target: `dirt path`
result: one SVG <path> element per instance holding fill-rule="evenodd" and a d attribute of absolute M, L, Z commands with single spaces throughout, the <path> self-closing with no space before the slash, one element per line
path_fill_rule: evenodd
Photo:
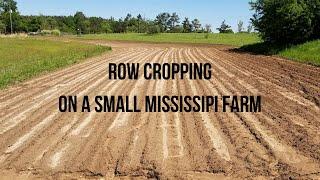
<path fill-rule="evenodd" d="M 148 178 L 179 178 L 192 179 L 273 177 L 320 178 L 320 69 L 318 68 L 273 57 L 257 56 L 232 52 L 228 47 L 216 46 L 194 46 L 190 45 L 127 43 L 115 42 L 110 44 L 113 48 L 113 52 L 94 58 L 80 64 L 42 76 L 10 88 L 0 91 L 0 176 L 7 179 L 12 178 L 31 179 L 36 177 L 49 178 L 69 178 L 73 177 L 96 178 L 104 177 L 109 178 L 127 177 Z M 132 96 L 157 95 L 261 95 L 264 99 L 261 113 L 133 113 L 59 113 L 57 105 L 59 95 L 95 96 L 100 95 L 127 95 Z M 108 62 L 140 62 L 180 63 L 207 62 L 212 63 L 213 75 L 211 80 L 192 81 L 188 80 L 149 81 L 141 78 L 137 81 L 130 80 L 116 81 L 107 80 L 106 71 Z M 145 103 L 140 100 L 137 104 Z"/>

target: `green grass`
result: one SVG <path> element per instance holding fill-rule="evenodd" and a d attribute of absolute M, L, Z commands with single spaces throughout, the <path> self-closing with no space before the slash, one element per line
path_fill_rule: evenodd
<path fill-rule="evenodd" d="M 320 40 L 316 41 L 309 42 L 301 45 L 291 46 L 290 47 L 271 44 L 263 43 L 259 37 L 257 33 L 251 33 L 221 34 L 217 33 L 209 34 L 209 38 L 205 38 L 205 33 L 165 33 L 150 35 L 140 33 L 123 33 L 121 34 L 98 34 L 84 35 L 80 37 L 81 39 L 96 40 L 122 40 L 129 41 L 152 42 L 157 42 L 180 43 L 192 43 L 215 44 L 219 44 L 235 46 L 241 46 L 239 50 L 257 54 L 272 55 L 278 55 L 290 59 L 310 64 L 320 66 Z"/>
<path fill-rule="evenodd" d="M 257 33 L 245 33 L 227 34 L 211 33 L 207 39 L 204 33 L 162 33 L 153 35 L 149 35 L 140 33 L 115 33 L 113 34 L 96 34 L 84 35 L 78 38 L 81 39 L 96 40 L 121 40 L 128 41 L 151 42 L 156 42 L 179 43 L 193 43 L 214 44 L 218 44 L 236 46 L 241 46 L 239 50 L 257 54 L 272 55 L 278 55 L 282 57 L 318 66 L 320 65 L 320 40 L 310 42 L 299 45 L 293 46 L 281 46 L 267 43 L 263 43 L 259 37 Z"/>
<path fill-rule="evenodd" d="M 320 40 L 315 40 L 298 45 L 288 46 L 281 46 L 272 44 L 262 43 L 257 43 L 243 46 L 240 48 L 238 48 L 242 51 L 249 52 L 256 54 L 273 55 L 278 55 L 282 57 L 296 61 L 305 63 L 313 65 L 320 66 Z"/>
<path fill-rule="evenodd" d="M 237 46 L 241 46 L 254 43 L 260 42 L 260 39 L 257 34 L 253 33 L 249 34 L 247 33 L 225 34 L 213 33 L 215 34 L 209 34 L 209 38 L 205 38 L 205 33 L 165 33 L 150 35 L 140 33 L 124 33 L 120 34 L 100 34 L 84 35 L 80 37 L 84 39 L 99 40 L 122 40 L 129 41 L 152 42 L 157 42 L 180 43 L 194 43 L 215 44 L 219 44 Z"/>
<path fill-rule="evenodd" d="M 110 47 L 107 47 L 92 45 L 85 44 L 77 42 L 67 42 L 47 40 L 43 40 L 28 38 L 0 38 L 0 89 L 5 87 L 11 84 L 25 80 L 45 72 L 51 71 L 68 65 L 76 63 L 86 58 L 94 56 L 111 49 Z"/>
<path fill-rule="evenodd" d="M 297 61 L 315 65 L 320 66 L 320 40 L 315 40 L 317 41 L 313 41 L 309 42 L 299 45 L 288 48 L 281 51 L 277 54 L 283 57 Z"/>

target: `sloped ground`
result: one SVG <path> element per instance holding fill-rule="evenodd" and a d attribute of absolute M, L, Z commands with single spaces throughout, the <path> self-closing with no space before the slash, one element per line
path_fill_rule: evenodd
<path fill-rule="evenodd" d="M 7 89 L 0 91 L 0 170 L 3 178 L 18 177 L 22 179 L 39 177 L 46 178 L 93 178 L 110 177 L 163 178 L 181 178 L 190 179 L 273 177 L 320 178 L 320 68 L 310 66 L 272 57 L 256 56 L 229 51 L 227 47 L 179 45 L 169 44 L 116 43 L 111 44 L 113 52 L 87 61 L 83 63 L 46 75 Z M 146 95 L 261 95 L 263 100 L 261 113 L 102 113 L 58 113 L 58 96 L 63 95 L 92 96 L 101 95 L 126 95 L 142 97 Z M 108 80 L 106 72 L 108 62 L 170 62 L 210 62 L 214 68 L 212 81 L 203 80 L 193 81 L 188 80 L 150 81 L 142 79 L 135 81 L 131 80 L 115 81 Z"/>

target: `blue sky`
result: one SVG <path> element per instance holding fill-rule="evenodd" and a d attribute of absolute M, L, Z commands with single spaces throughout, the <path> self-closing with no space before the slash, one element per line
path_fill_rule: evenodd
<path fill-rule="evenodd" d="M 252 14 L 252 13 L 248 4 L 248 0 L 173 0 L 114 0 L 112 1 L 102 0 L 30 0 L 17 0 L 20 13 L 24 15 L 37 15 L 41 14 L 46 15 L 72 15 L 77 11 L 82 11 L 88 16 L 98 16 L 108 18 L 111 16 L 118 18 L 125 17 L 128 12 L 135 16 L 140 13 L 147 18 L 153 19 L 159 12 L 177 12 L 181 19 L 184 17 L 188 17 L 191 19 L 198 18 L 202 24 L 211 24 L 214 29 L 219 26 L 224 19 L 229 24 L 236 30 L 237 28 L 237 22 L 240 20 L 244 21 L 246 27 Z"/>

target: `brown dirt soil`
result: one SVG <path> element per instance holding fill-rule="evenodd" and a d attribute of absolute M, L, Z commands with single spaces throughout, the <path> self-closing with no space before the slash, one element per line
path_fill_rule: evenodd
<path fill-rule="evenodd" d="M 113 46 L 113 51 L 98 57 L 92 58 L 84 62 L 31 80 L 0 91 L 0 179 L 33 179 L 37 178 L 60 179 L 78 178 L 83 179 L 117 178 L 124 179 L 131 178 L 144 179 L 148 178 L 163 179 L 230 179 L 239 178 L 260 179 L 279 178 L 320 179 L 320 68 L 273 57 L 260 56 L 234 52 L 227 46 L 172 44 L 161 44 L 95 41 L 90 42 Z M 59 95 L 72 95 L 93 97 L 97 95 L 126 95 L 142 97 L 146 95 L 261 95 L 263 99 L 262 113 L 145 113 L 60 113 L 57 107 Z M 106 72 L 108 62 L 133 62 L 137 63 L 152 62 L 189 62 L 210 62 L 213 68 L 213 77 L 210 81 L 202 80 L 192 81 L 188 80 L 150 81 L 144 79 L 115 81 L 108 80 Z M 141 97 L 139 104 L 143 104 Z"/>

